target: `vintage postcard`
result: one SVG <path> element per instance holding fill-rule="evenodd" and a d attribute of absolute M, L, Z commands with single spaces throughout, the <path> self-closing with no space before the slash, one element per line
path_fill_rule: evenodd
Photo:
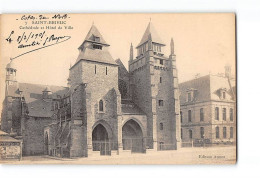
<path fill-rule="evenodd" d="M 9 164 L 236 164 L 236 150 L 236 54 L 235 13 L 166 13 L 163 14 L 0 14 L 0 26 L 1 102 L 0 163 Z"/>

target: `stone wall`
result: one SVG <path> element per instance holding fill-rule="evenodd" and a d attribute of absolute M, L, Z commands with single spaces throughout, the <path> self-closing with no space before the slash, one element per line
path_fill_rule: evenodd
<path fill-rule="evenodd" d="M 29 118 L 23 119 L 24 127 L 25 130 L 24 130 L 22 134 L 23 136 L 23 155 L 43 155 L 44 153 L 44 127 L 51 123 L 52 122 L 51 118 L 50 118 L 30 117 Z"/>

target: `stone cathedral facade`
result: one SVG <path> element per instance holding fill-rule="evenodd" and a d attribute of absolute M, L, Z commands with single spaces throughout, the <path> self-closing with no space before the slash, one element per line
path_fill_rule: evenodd
<path fill-rule="evenodd" d="M 132 43 L 130 49 L 129 72 L 120 60 L 114 60 L 109 51 L 109 44 L 104 39 L 94 24 L 79 47 L 79 54 L 74 65 L 70 69 L 67 87 L 36 85 L 37 84 L 20 83 L 16 81 L 16 68 L 13 61 L 6 66 L 6 94 L 2 116 L 2 130 L 23 141 L 23 155 L 33 155 L 44 154 L 61 157 L 87 157 L 95 154 L 102 155 L 113 155 L 130 152 L 145 153 L 150 151 L 165 150 L 176 150 L 180 145 L 180 109 L 176 57 L 174 51 L 174 43 L 171 39 L 170 50 L 170 55 L 166 56 L 163 52 L 166 44 L 161 40 L 150 21 L 140 43 L 136 46 L 137 54 L 135 59 Z"/>

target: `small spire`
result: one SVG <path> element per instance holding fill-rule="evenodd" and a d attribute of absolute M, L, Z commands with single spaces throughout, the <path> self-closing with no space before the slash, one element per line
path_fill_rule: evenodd
<path fill-rule="evenodd" d="M 171 55 L 174 55 L 174 42 L 172 37 L 171 39 L 171 45 L 170 43 L 171 49 Z"/>
<path fill-rule="evenodd" d="M 130 51 L 130 60 L 133 60 L 133 46 L 131 42 Z"/>

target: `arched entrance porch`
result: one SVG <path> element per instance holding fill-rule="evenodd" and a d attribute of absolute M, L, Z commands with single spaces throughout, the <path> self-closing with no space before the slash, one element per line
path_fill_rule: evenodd
<path fill-rule="evenodd" d="M 131 150 L 131 152 L 136 153 L 143 153 L 144 151 L 144 141 L 142 128 L 140 126 L 135 120 L 131 119 L 130 119 L 123 125 L 122 132 L 122 136 L 123 150 Z"/>
<path fill-rule="evenodd" d="M 92 139 L 93 151 L 100 151 L 100 155 L 111 155 L 111 147 L 109 138 L 108 133 L 106 129 L 102 124 L 98 124 L 94 129 L 92 133 Z"/>

